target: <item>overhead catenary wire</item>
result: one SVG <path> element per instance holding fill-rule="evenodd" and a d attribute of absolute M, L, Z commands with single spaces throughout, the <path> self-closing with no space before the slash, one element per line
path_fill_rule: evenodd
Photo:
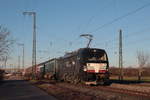
<path fill-rule="evenodd" d="M 80 34 L 78 35 L 86 33 L 89 33 L 84 31 L 86 31 L 93 20 L 95 16 L 96 15 L 92 15 L 87 21 L 87 23 L 86 23 L 84 28 L 82 32 L 80 32 L 81 30 L 81 24 L 78 28 L 78 30 Z M 68 42 L 66 41 L 70 42 L 68 43 L 70 47 L 71 46 L 73 45 L 77 43 L 74 43 L 80 39 L 80 38 L 79 36 L 78 38 L 71 41 L 66 40 L 64 41 Z M 109 6 L 110 6 L 110 3 L 111 5 L 114 1 L 115 0 L 111 0 L 112 1 L 103 5 L 105 6 L 102 6 L 100 10 L 103 10 Z M 63 38 L 63 40 L 64 40 L 64 39 Z M 108 0 L 108 1 L 109 1 L 109 0 Z"/>
<path fill-rule="evenodd" d="M 148 40 L 150 40 L 150 37 L 146 37 L 146 38 L 135 40 L 136 41 L 127 42 L 128 45 L 126 47 L 130 46 L 131 45 L 135 45 L 135 44 L 144 42 Z"/>
<path fill-rule="evenodd" d="M 123 15 L 116 18 L 111 21 L 106 23 L 91 31 L 88 33 L 92 33 L 97 31 L 101 29 L 114 23 L 115 22 L 116 22 L 130 15 L 134 14 L 139 11 L 149 6 L 150 6 L 150 2 L 134 10 Z"/>
<path fill-rule="evenodd" d="M 145 32 L 150 31 L 150 27 L 149 27 L 142 29 L 138 31 L 129 33 L 125 35 L 124 35 L 123 39 L 126 39 L 136 35 L 145 34 L 142 32 Z M 117 36 L 116 38 L 108 40 L 104 42 L 96 43 L 98 45 L 103 44 L 103 45 L 107 42 L 108 43 L 112 43 L 116 41 L 118 41 L 119 38 Z"/>
<path fill-rule="evenodd" d="M 96 16 L 97 15 L 99 14 L 94 15 L 90 16 L 91 17 L 87 20 L 87 24 L 86 22 L 84 27 L 83 25 L 84 29 L 82 27 L 82 31 L 81 28 L 81 24 L 79 27 L 80 31 L 78 32 L 81 34 L 87 33 L 89 32 L 85 32 L 89 27 L 89 26 Z M 102 9 L 102 11 L 106 8 L 108 8 L 113 2 L 114 4 L 114 0 L 106 0 L 110 2 L 105 3 L 101 6 L 100 7 L 99 11 L 101 11 Z M 83 32 L 80 32 L 81 31 Z"/>
<path fill-rule="evenodd" d="M 69 47 L 69 48 L 75 44 L 77 43 L 74 43 L 80 39 L 78 36 L 78 38 L 71 41 L 67 40 L 68 39 L 60 38 L 59 36 L 60 40 L 63 40 L 69 43 L 67 43 Z M 85 26 L 85 28 L 89 28 L 88 27 L 89 25 L 94 18 L 94 16 L 90 17 L 90 18 L 87 22 Z M 106 4 L 102 7 L 101 8 L 102 10 L 106 8 L 108 6 L 114 2 L 115 1 L 111 0 L 113 1 Z M 84 33 L 88 33 L 86 32 L 81 32 L 83 33 L 80 32 L 79 33 L 83 34 Z M 81 26 L 79 27 L 80 29 L 79 30 L 81 31 Z M 61 48 L 60 46 L 59 48 Z M 87 30 L 88 29 L 86 29 L 86 30 Z M 63 47 L 64 47 L 64 46 L 63 45 Z"/>

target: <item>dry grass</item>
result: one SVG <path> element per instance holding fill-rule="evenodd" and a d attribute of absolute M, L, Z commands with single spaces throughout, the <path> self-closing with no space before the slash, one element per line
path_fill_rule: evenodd
<path fill-rule="evenodd" d="M 138 77 L 132 76 L 133 77 L 125 76 L 124 75 L 123 80 L 128 81 L 138 81 Z M 142 76 L 141 81 L 150 82 L 150 76 L 148 77 L 143 77 Z M 118 76 L 111 76 L 110 79 L 113 80 L 118 80 Z"/>

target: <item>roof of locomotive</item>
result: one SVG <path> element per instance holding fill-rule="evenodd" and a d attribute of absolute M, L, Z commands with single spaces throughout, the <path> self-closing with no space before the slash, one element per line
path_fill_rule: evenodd
<path fill-rule="evenodd" d="M 39 66 L 43 65 L 54 60 L 60 59 L 63 58 L 61 59 L 66 58 L 79 54 L 78 53 L 83 51 L 86 50 L 90 50 L 88 49 L 93 50 L 97 50 L 105 52 L 105 50 L 104 49 L 94 48 L 79 48 L 79 49 L 72 52 L 69 52 L 67 53 L 63 56 L 58 58 L 54 58 L 40 63 L 36 65 Z M 32 66 L 29 67 L 25 69 L 33 68 L 32 67 Z"/>
<path fill-rule="evenodd" d="M 94 50 L 105 51 L 104 49 L 94 48 L 81 48 L 77 51 L 89 50 Z"/>
<path fill-rule="evenodd" d="M 85 50 L 97 50 L 105 52 L 105 50 L 104 49 L 94 48 L 81 48 L 75 51 L 66 53 L 63 57 L 59 57 L 62 58 L 67 58 L 75 55 L 79 53 L 80 52 L 84 51 Z"/>

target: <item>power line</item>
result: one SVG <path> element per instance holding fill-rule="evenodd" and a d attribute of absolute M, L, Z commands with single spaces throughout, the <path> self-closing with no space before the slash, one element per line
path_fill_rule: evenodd
<path fill-rule="evenodd" d="M 136 32 L 130 33 L 124 36 L 124 38 L 129 38 L 129 37 L 141 34 L 144 34 L 141 32 L 145 32 L 150 30 L 150 27 L 146 28 Z"/>
<path fill-rule="evenodd" d="M 69 46 L 71 46 L 76 43 L 73 42 L 75 42 L 80 39 L 78 38 L 71 41 L 67 40 L 63 38 L 60 38 L 59 36 L 60 40 L 64 40 L 64 41 L 68 42 Z M 91 22 L 94 18 L 94 16 L 90 17 L 90 18 L 87 22 L 87 23 L 85 27 L 87 28 Z M 109 3 L 106 3 L 108 4 L 103 7 L 102 6 L 102 10 L 108 6 L 113 2 L 115 1 L 111 0 L 113 1 Z M 83 34 L 84 32 L 81 33 L 81 32 L 78 33 Z M 81 30 L 81 27 L 80 28 Z M 58 38 L 58 37 L 57 37 L 57 38 Z"/>
<path fill-rule="evenodd" d="M 131 45 L 135 45 L 135 44 L 144 42 L 145 41 L 150 40 L 150 38 L 149 37 L 141 39 L 140 39 L 133 41 L 125 43 L 125 44 L 129 44 L 122 48 L 125 48 Z M 117 48 L 115 47 L 110 47 L 112 48 L 108 48 L 110 49 Z"/>
<path fill-rule="evenodd" d="M 147 28 L 140 30 L 136 32 L 132 32 L 125 35 L 124 36 L 123 38 L 127 38 L 126 39 L 131 37 L 132 36 L 139 35 L 140 34 L 144 34 L 141 32 L 145 32 L 150 30 L 150 27 L 147 27 Z M 107 41 L 107 43 L 111 43 L 116 41 L 120 38 L 117 37 L 113 39 L 110 39 L 110 40 L 103 42 L 99 43 L 95 43 L 98 45 L 103 44 L 104 45 Z"/>
<path fill-rule="evenodd" d="M 83 32 L 78 32 L 81 34 L 88 33 L 90 32 L 85 32 L 88 28 L 92 21 L 93 21 L 94 17 L 96 17 L 96 15 L 99 15 L 97 14 L 95 15 L 92 15 L 88 20 L 86 24 L 85 22 L 85 27 L 83 24 L 82 27 L 83 25 L 82 30 L 81 29 L 81 24 L 80 27 L 79 26 L 80 30 L 78 30 Z M 107 9 L 109 5 L 110 6 L 113 2 L 114 4 L 114 0 L 111 0 L 111 3 L 110 0 L 106 0 L 108 1 L 109 1 L 109 2 L 102 5 L 99 9 L 100 12 L 102 10 L 103 12 L 106 7 Z"/>
<path fill-rule="evenodd" d="M 88 33 L 92 33 L 98 31 L 98 30 L 110 25 L 117 21 L 118 21 L 124 18 L 137 12 L 149 6 L 150 6 L 150 3 L 148 3 L 134 10 L 123 15 L 119 17 L 118 17 L 111 21 L 102 25 L 99 27 L 95 29 Z"/>
<path fill-rule="evenodd" d="M 141 43 L 145 41 L 150 40 L 150 38 L 148 37 L 146 38 L 140 39 L 130 42 L 127 43 L 129 44 L 125 47 L 132 45 L 135 45 L 137 43 Z"/>
<path fill-rule="evenodd" d="M 87 30 L 87 29 L 93 20 L 95 16 L 94 14 L 93 16 L 91 16 L 85 25 L 85 27 L 83 31 Z M 101 8 L 100 10 L 103 10 L 108 6 L 114 2 L 114 0 L 111 0 L 113 1 L 106 4 L 102 7 Z M 79 40 L 79 38 L 76 39 L 72 41 L 69 41 L 69 45 L 72 46 L 73 45 L 75 41 Z M 89 32 L 79 32 L 80 34 L 87 33 Z M 81 31 L 81 24 L 79 27 L 79 31 Z M 108 1 L 109 1 L 110 0 L 108 0 Z M 65 39 L 65 41 L 66 41 L 66 40 Z"/>
<path fill-rule="evenodd" d="M 83 34 L 88 28 L 94 18 L 94 16 L 91 16 L 85 25 L 85 26 L 81 34 Z"/>

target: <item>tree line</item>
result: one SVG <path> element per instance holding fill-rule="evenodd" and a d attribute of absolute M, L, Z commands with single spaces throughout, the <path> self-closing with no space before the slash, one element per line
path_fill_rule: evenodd
<path fill-rule="evenodd" d="M 132 77 L 139 77 L 139 68 L 127 67 L 129 68 L 123 68 L 123 76 Z M 150 66 L 148 67 L 144 67 L 142 68 L 141 77 L 150 77 Z M 119 74 L 118 71 L 119 73 L 119 68 L 115 67 L 110 67 L 110 70 L 111 76 L 119 76 Z"/>
<path fill-rule="evenodd" d="M 4 71 L 2 67 L 1 69 L 2 66 L 6 66 L 6 61 L 8 60 L 8 56 L 9 56 L 12 45 L 14 42 L 14 41 L 10 36 L 10 31 L 5 27 L 1 25 L 0 26 L 0 80 L 4 79 L 3 78 Z"/>

